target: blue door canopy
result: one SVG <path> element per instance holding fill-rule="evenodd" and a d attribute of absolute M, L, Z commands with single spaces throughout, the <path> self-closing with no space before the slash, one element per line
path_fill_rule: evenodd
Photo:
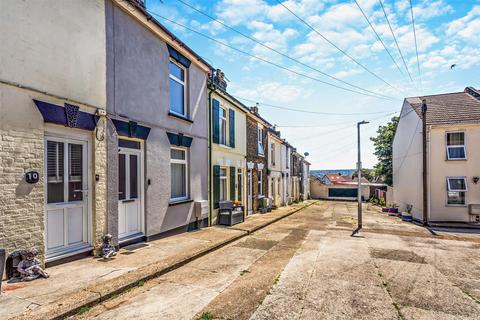
<path fill-rule="evenodd" d="M 116 129 L 118 135 L 132 138 L 136 138 L 146 140 L 150 132 L 151 128 L 140 125 L 134 121 L 127 121 L 129 122 L 115 119 L 111 119 Z"/>
<path fill-rule="evenodd" d="M 82 129 L 92 131 L 94 130 L 99 120 L 99 116 L 85 112 L 79 110 L 79 107 L 71 104 L 65 103 L 64 107 L 46 102 L 33 99 L 35 104 L 42 115 L 44 122 L 67 126 L 68 127 Z"/>
<path fill-rule="evenodd" d="M 169 132 L 167 132 L 167 134 L 170 144 L 173 145 L 184 147 L 188 147 L 189 148 L 191 146 L 193 139 L 194 138 L 186 136 L 181 133 L 177 134 Z"/>

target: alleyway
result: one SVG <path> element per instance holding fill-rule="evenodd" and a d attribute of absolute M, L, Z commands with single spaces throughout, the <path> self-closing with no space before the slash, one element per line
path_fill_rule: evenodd
<path fill-rule="evenodd" d="M 480 239 L 478 235 L 429 231 L 370 210 L 366 214 L 365 231 L 353 239 L 350 234 L 355 222 L 355 203 L 321 202 L 159 278 L 147 282 L 140 286 L 77 315 L 76 319 L 211 319 L 296 319 L 479 319 L 480 312 Z"/>

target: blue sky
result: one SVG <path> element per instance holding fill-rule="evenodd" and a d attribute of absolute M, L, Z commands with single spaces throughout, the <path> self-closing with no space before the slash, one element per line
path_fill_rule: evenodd
<path fill-rule="evenodd" d="M 355 168 L 356 159 L 356 121 L 367 120 L 372 122 L 362 128 L 362 153 L 364 167 L 372 167 L 376 162 L 370 136 L 396 112 L 400 110 L 404 97 L 459 91 L 468 86 L 480 87 L 480 0 L 413 0 L 421 79 L 418 72 L 409 0 L 382 1 L 406 64 L 406 69 L 402 60 L 378 0 L 357 0 L 397 64 L 398 69 L 377 38 L 354 1 L 316 0 L 287 0 L 282 3 L 336 45 L 385 82 L 371 74 L 342 54 L 274 0 L 181 0 L 271 47 L 306 64 L 301 65 L 262 46 L 222 26 L 176 0 L 146 0 L 149 10 L 234 47 L 298 73 L 281 69 L 207 39 L 180 26 L 156 17 L 188 45 L 215 67 L 223 70 L 228 80 L 228 90 L 233 96 L 260 102 L 260 111 L 270 122 L 279 126 L 283 136 L 302 152 L 308 152 L 313 169 Z M 355 88 L 322 75 L 314 68 L 354 85 L 391 98 L 387 99 L 362 95 L 323 84 L 313 78 L 359 91 Z M 316 112 L 316 115 L 273 108 L 264 104 L 275 105 Z M 345 115 L 328 115 L 319 113 L 340 113 Z M 250 107 L 253 102 L 242 100 Z"/>

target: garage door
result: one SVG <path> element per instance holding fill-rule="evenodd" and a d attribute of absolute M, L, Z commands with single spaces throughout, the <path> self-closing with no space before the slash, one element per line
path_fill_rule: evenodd
<path fill-rule="evenodd" d="M 329 197 L 336 198 L 334 197 L 349 198 L 356 198 L 357 196 L 357 189 L 349 188 L 329 188 L 329 192 L 328 193 Z"/>

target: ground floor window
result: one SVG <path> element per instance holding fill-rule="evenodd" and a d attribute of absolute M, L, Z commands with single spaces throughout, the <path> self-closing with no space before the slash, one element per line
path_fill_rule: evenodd
<path fill-rule="evenodd" d="M 84 169 L 83 167 L 85 146 L 79 142 L 79 144 L 63 141 L 47 140 L 46 144 L 47 154 L 46 160 L 47 174 L 47 203 L 59 203 L 77 201 L 83 201 L 83 183 Z M 65 158 L 65 150 L 67 151 Z"/>
<path fill-rule="evenodd" d="M 262 182 L 263 178 L 263 174 L 262 170 L 258 170 L 257 175 L 258 173 L 258 195 L 261 196 L 263 195 L 263 180 Z"/>
<path fill-rule="evenodd" d="M 242 174 L 242 170 L 240 167 L 237 171 L 237 199 L 240 203 L 242 200 L 242 193 L 243 187 Z"/>
<path fill-rule="evenodd" d="M 188 166 L 187 151 L 184 149 L 176 148 L 172 148 L 171 151 L 171 200 L 176 201 L 180 200 L 184 200 L 188 198 Z"/>
<path fill-rule="evenodd" d="M 228 188 L 227 169 L 225 168 L 220 168 L 220 201 L 225 201 L 229 199 L 227 197 L 228 193 Z"/>
<path fill-rule="evenodd" d="M 467 188 L 467 184 L 466 177 L 447 177 L 447 205 L 466 205 L 466 199 L 465 199 Z"/>

